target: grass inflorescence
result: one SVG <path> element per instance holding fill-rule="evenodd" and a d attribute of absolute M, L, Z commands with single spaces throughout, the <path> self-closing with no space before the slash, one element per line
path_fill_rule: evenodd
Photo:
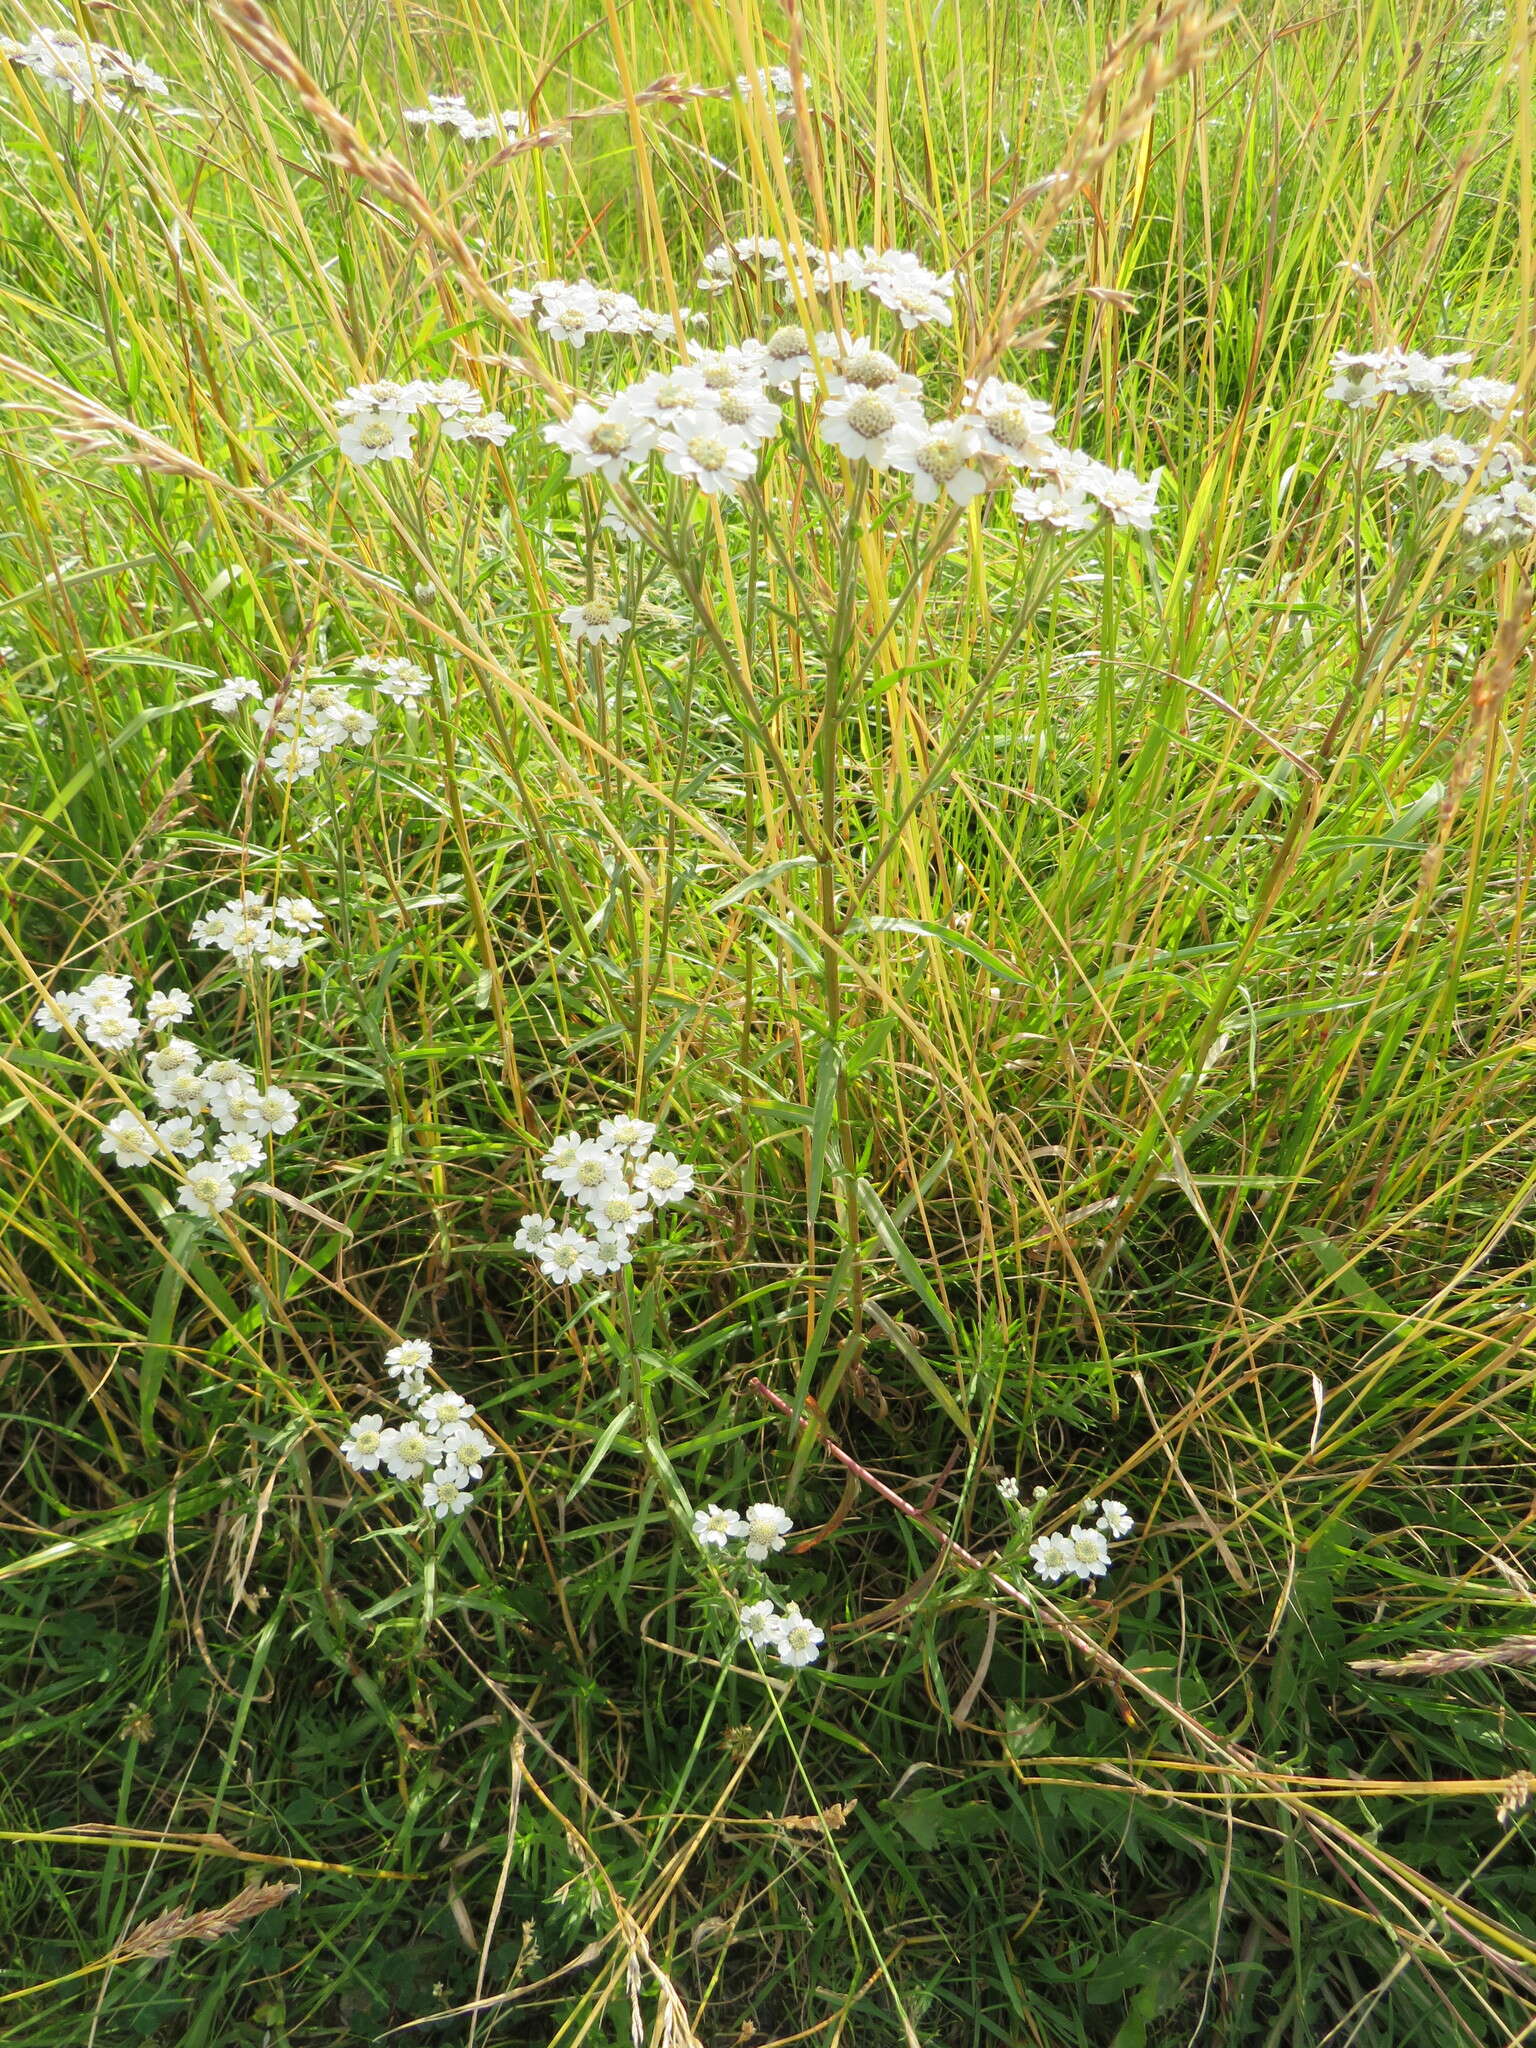
<path fill-rule="evenodd" d="M 0 2039 L 33 2048 L 425 2039 L 554 2044 L 1515 2044 L 1536 2032 L 1536 1896 L 1529 1873 L 1534 1054 L 1528 983 L 1535 83 L 1529 7 L 1065 6 L 370 0 L 133 0 L 0 22 L 1 489 L 0 1379 L 5 1405 Z"/>

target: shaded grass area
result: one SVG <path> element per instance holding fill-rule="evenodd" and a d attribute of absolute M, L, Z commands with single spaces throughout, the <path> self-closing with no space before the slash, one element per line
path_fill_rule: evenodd
<path fill-rule="evenodd" d="M 928 564 L 899 517 L 872 522 L 857 564 L 867 650 L 822 782 L 824 673 L 800 588 L 836 605 L 839 531 L 789 463 L 764 478 L 804 579 L 693 514 L 689 576 L 623 566 L 537 432 L 549 409 L 454 267 L 200 11 L 136 3 L 109 34 L 165 71 L 195 122 L 109 121 L 7 84 L 0 270 L 7 335 L 3 724 L 5 1535 L 0 2040 L 342 2043 L 458 2008 L 421 2038 L 617 2043 L 683 2009 L 705 2043 L 1515 2042 L 1532 2021 L 1536 1923 L 1521 1815 L 1533 1735 L 1519 1666 L 1369 1676 L 1350 1661 L 1500 1644 L 1530 1625 L 1528 661 L 1479 727 L 1471 685 L 1523 572 L 1457 578 L 1428 515 L 1369 478 L 1382 430 L 1323 406 L 1329 351 L 1394 338 L 1523 377 L 1532 299 L 1529 19 L 1422 7 L 1241 10 L 1050 237 L 1052 349 L 1012 357 L 1086 446 L 1170 480 L 1156 536 L 1032 553 L 978 517 Z M 664 304 L 722 232 L 908 246 L 966 273 L 955 331 L 921 338 L 925 370 L 961 367 L 1042 267 L 1029 227 L 1120 12 L 803 8 L 811 138 L 724 101 L 622 105 L 662 73 L 712 85 L 785 54 L 796 20 L 758 7 L 509 8 L 318 7 L 274 10 L 329 99 L 400 153 L 490 277 L 588 272 Z M 118 1070 L 31 1030 L 38 990 L 78 963 L 193 989 L 201 1042 L 254 1059 L 304 1096 L 280 1186 L 211 1234 L 95 1154 Z M 662 1117 L 709 1193 L 658 1245 L 628 1305 L 557 1296 L 510 1247 L 556 1130 L 629 1105 Z M 195 697 L 231 670 L 273 675 L 316 649 L 410 651 L 439 665 L 435 703 L 367 756 L 282 798 Z M 336 1461 L 345 1416 L 376 1396 L 384 1333 L 428 1334 L 507 1449 L 468 1522 L 444 1534 Z M 1052 1523 L 1105 1489 L 1132 1503 L 1139 1534 L 1074 1617 L 1103 1655 L 1075 1649 L 763 1408 L 756 1375 L 972 1553 L 1019 1558 L 996 1477 L 1050 1488 Z M 829 1659 L 787 1686 L 735 1649 L 724 1605 L 669 1513 L 666 1468 L 692 1500 L 784 1498 L 798 1526 L 785 1578 L 829 1627 Z M 505 451 L 402 476 L 337 469 L 328 400 L 357 375 L 457 375 L 467 352 L 520 429 Z M 321 901 L 332 943 L 277 997 L 187 949 L 187 924 L 243 882 Z M 568 144 L 499 162 L 399 123 L 433 89 L 576 121 Z M 301 1890 L 216 1943 L 98 1969 L 137 1923 L 227 1900 L 253 1873 Z M 50 430 L 37 370 L 139 424 L 200 470 L 115 465 Z M 644 638 L 598 689 L 551 624 L 604 562 Z M 744 289 L 711 310 L 715 341 L 775 324 L 774 297 Z M 636 371 L 600 341 L 551 369 L 597 390 Z M 1133 82 L 1110 75 L 1097 121 L 1111 135 Z M 884 608 L 916 573 L 921 591 L 876 649 Z"/>

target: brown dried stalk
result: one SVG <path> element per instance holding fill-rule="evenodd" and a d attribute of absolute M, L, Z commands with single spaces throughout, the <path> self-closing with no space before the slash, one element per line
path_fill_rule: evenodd
<path fill-rule="evenodd" d="M 1206 61 L 1209 38 L 1231 18 L 1231 13 L 1207 15 L 1203 0 L 1163 0 L 1111 45 L 1089 86 L 1059 169 L 1021 196 L 1020 204 L 1041 197 L 1044 202 L 1026 234 L 1025 264 L 1040 262 L 1049 237 L 1074 199 L 1089 186 L 1111 157 L 1143 134 L 1163 93 Z M 1054 273 L 1039 273 L 1019 297 L 999 313 L 989 336 L 982 339 L 970 370 L 974 378 L 986 377 L 1013 343 L 1018 330 L 1053 297 L 1059 280 Z M 1112 88 L 1142 52 L 1153 51 L 1111 130 L 1104 134 L 1104 112 Z M 1153 47 L 1171 35 L 1172 47 L 1166 57 Z"/>
<path fill-rule="evenodd" d="M 116 1947 L 112 1959 L 115 1964 L 168 1957 L 177 1943 L 186 1940 L 217 1941 L 242 1924 L 286 1902 L 299 1888 L 296 1884 L 279 1882 L 248 1887 L 220 1906 L 189 1913 L 178 1906 L 132 1929 Z"/>
<path fill-rule="evenodd" d="M 472 298 L 506 327 L 518 330 L 509 306 L 489 282 L 459 229 L 436 213 L 410 169 L 396 157 L 369 144 L 351 120 L 331 102 L 256 0 L 218 0 L 213 14 L 235 45 L 292 91 L 329 140 L 333 160 L 347 173 L 370 185 L 399 209 L 439 251 L 459 276 Z M 566 395 L 535 355 L 519 352 L 518 363 L 564 410 Z M 525 147 L 539 147 L 539 138 L 528 138 Z"/>
<path fill-rule="evenodd" d="M 1435 842 L 1426 849 L 1421 866 L 1421 887 L 1428 888 L 1435 882 L 1461 801 L 1475 776 L 1478 758 L 1483 752 L 1531 635 L 1532 589 L 1528 583 L 1517 589 L 1508 616 L 1499 623 L 1492 644 L 1473 678 L 1469 693 L 1469 729 L 1453 761 L 1439 807 Z"/>
<path fill-rule="evenodd" d="M 1522 1668 L 1536 1666 L 1536 1636 L 1512 1636 L 1482 1647 L 1457 1650 L 1416 1652 L 1402 1658 L 1351 1660 L 1349 1667 L 1352 1671 L 1379 1676 L 1436 1676 L 1492 1667 Z"/>

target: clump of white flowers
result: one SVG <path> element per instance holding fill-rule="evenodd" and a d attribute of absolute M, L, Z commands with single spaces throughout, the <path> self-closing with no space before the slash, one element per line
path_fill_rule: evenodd
<path fill-rule="evenodd" d="M 514 428 L 500 411 L 486 409 L 481 393 L 464 379 L 414 380 L 404 383 L 382 380 L 351 387 L 333 404 L 338 418 L 337 441 L 343 455 L 362 465 L 383 460 L 409 460 L 413 454 L 416 417 L 426 405 L 435 409 L 442 438 L 451 441 L 481 441 L 504 446 Z"/>
<path fill-rule="evenodd" d="M 470 142 L 486 140 L 513 141 L 529 135 L 530 125 L 527 116 L 519 109 L 505 109 L 484 115 L 476 115 L 462 95 L 429 94 L 426 108 L 401 110 L 407 125 L 420 128 L 433 127 L 449 129 L 462 141 Z"/>
<path fill-rule="evenodd" d="M 1457 499 L 1475 479 L 1485 487 L 1461 506 L 1461 535 L 1471 566 L 1480 569 L 1536 540 L 1536 467 L 1515 442 L 1490 436 L 1479 442 L 1444 433 L 1391 446 L 1378 457 L 1375 469 L 1393 477 L 1431 479 L 1444 486 L 1447 499 Z M 1472 359 L 1467 351 L 1434 356 L 1395 347 L 1370 353 L 1335 352 L 1327 396 L 1356 411 L 1393 396 L 1426 401 L 1453 415 L 1481 414 L 1491 421 L 1512 422 L 1521 416 L 1516 386 L 1487 376 L 1463 374 L 1462 366 Z"/>
<path fill-rule="evenodd" d="M 1161 470 L 1145 480 L 1057 442 L 1051 409 L 1022 386 L 997 377 L 968 381 L 956 416 L 933 418 L 925 409 L 922 379 L 866 338 L 815 334 L 789 323 L 768 336 L 715 349 L 691 344 L 688 361 L 669 371 L 651 374 L 609 396 L 578 402 L 567 418 L 543 427 L 544 440 L 567 456 L 571 479 L 600 478 L 609 485 L 629 481 L 652 459 L 708 496 L 738 497 L 756 476 L 760 454 L 786 423 L 785 393 L 816 409 L 816 432 L 823 445 L 868 474 L 900 475 L 918 504 L 963 507 L 1027 474 L 1009 501 L 1022 523 L 1083 532 L 1104 525 L 1149 531 L 1156 515 Z M 628 624 L 600 597 L 560 615 L 576 640 L 616 638 Z M 882 278 L 903 277 L 892 260 Z"/>
<path fill-rule="evenodd" d="M 1034 1538 L 1027 1550 L 1036 1575 L 1043 1583 L 1053 1584 L 1064 1578 L 1074 1578 L 1088 1585 L 1107 1574 L 1112 1561 L 1111 1544 L 1130 1536 L 1136 1524 L 1125 1504 L 1117 1500 L 1085 1499 L 1068 1529 Z M 1031 1509 L 1019 1508 L 1019 1481 L 1008 1476 L 997 1483 L 999 1495 L 1008 1505 L 1019 1509 L 1027 1532 L 1047 1496 L 1046 1489 L 1036 1487 Z"/>
<path fill-rule="evenodd" d="M 812 251 L 809 284 L 814 292 L 824 295 L 835 287 L 866 294 L 895 314 L 903 330 L 951 323 L 955 273 L 935 273 L 910 251 L 865 249 Z M 774 237 L 748 236 L 714 246 L 704 257 L 698 287 L 710 293 L 725 291 L 740 272 L 747 272 L 762 282 L 780 287 L 785 300 L 794 299 L 784 247 Z M 781 111 L 793 111 L 792 95 Z"/>
<path fill-rule="evenodd" d="M 308 897 L 283 895 L 268 906 L 264 892 L 241 891 L 225 904 L 197 918 L 189 928 L 189 937 L 195 945 L 225 952 L 241 967 L 256 963 L 276 973 L 296 968 L 308 952 L 325 942 L 324 915 Z"/>
<path fill-rule="evenodd" d="M 138 100 L 169 97 L 168 83 L 147 65 L 110 46 L 85 39 L 72 32 L 43 27 L 36 30 L 25 43 L 0 37 L 0 56 L 18 67 L 30 70 L 43 82 L 67 95 L 77 104 L 93 103 L 116 112 Z"/>
<path fill-rule="evenodd" d="M 286 1087 L 262 1084 L 252 1069 L 235 1059 L 208 1059 L 193 1042 L 176 1034 L 176 1028 L 193 1010 L 190 995 L 179 989 L 150 990 L 141 1019 L 133 1013 L 131 978 L 102 974 L 67 995 L 49 995 L 34 1018 L 40 1028 L 57 1033 L 69 1022 L 89 1041 L 107 1050 L 122 1051 L 134 1046 L 147 1026 L 159 1039 L 144 1061 L 144 1076 L 157 1117 L 126 1107 L 103 1124 L 98 1148 L 119 1170 L 164 1165 L 181 1173 L 178 1202 L 194 1216 L 211 1219 L 234 1205 L 242 1178 L 268 1165 L 272 1143 L 297 1128 L 300 1102 Z"/>
<path fill-rule="evenodd" d="M 434 1349 L 426 1340 L 406 1340 L 385 1352 L 386 1373 L 395 1383 L 393 1395 L 406 1417 L 399 1423 L 387 1423 L 382 1413 L 367 1411 L 355 1417 L 340 1447 L 340 1455 L 356 1472 L 369 1473 L 382 1469 L 400 1482 L 420 1486 L 423 1508 L 438 1520 L 462 1516 L 473 1503 L 473 1487 L 496 1452 L 493 1442 L 475 1422 L 475 1408 L 456 1391 L 428 1380 Z"/>
<path fill-rule="evenodd" d="M 720 1552 L 722 1564 L 738 1557 L 756 1566 L 783 1549 L 794 1522 L 783 1509 L 768 1501 L 750 1504 L 744 1515 L 714 1503 L 694 1511 L 692 1527 L 695 1539 L 703 1550 Z M 780 1610 L 777 1596 L 754 1578 L 748 1589 L 757 1597 L 738 1601 L 737 1621 L 740 1638 L 759 1651 L 773 1650 L 782 1664 L 799 1669 L 817 1660 L 826 1633 L 791 1601 Z"/>
<path fill-rule="evenodd" d="M 542 1175 L 581 1213 L 588 1228 L 563 1226 L 552 1217 L 532 1214 L 523 1217 L 514 1238 L 514 1247 L 534 1257 L 545 1276 L 560 1285 L 614 1273 L 632 1263 L 635 1240 L 651 1225 L 660 1209 L 686 1199 L 694 1190 L 695 1169 L 671 1152 L 654 1149 L 657 1125 L 631 1115 L 602 1118 L 595 1139 L 584 1139 L 574 1132 L 558 1137 L 541 1160 Z"/>
<path fill-rule="evenodd" d="M 786 66 L 770 66 L 757 69 L 754 73 L 738 75 L 734 81 L 735 90 L 741 98 L 771 100 L 776 114 L 786 116 L 794 114 L 795 105 L 792 74 Z"/>
<path fill-rule="evenodd" d="M 209 696 L 210 707 L 224 717 L 237 717 L 247 704 L 258 721 L 263 745 L 262 765 L 279 784 L 289 785 L 314 775 L 324 757 L 341 749 L 360 749 L 370 744 L 380 729 L 379 711 L 354 699 L 355 677 L 363 677 L 370 697 L 400 708 L 420 701 L 430 690 L 431 678 L 426 669 L 408 658 L 365 656 L 344 664 L 340 673 L 313 666 L 269 696 L 253 677 L 227 676 Z"/>

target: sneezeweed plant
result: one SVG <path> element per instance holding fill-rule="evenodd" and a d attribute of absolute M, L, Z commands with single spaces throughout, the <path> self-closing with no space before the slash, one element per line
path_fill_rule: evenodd
<path fill-rule="evenodd" d="M 1032 1533 L 1050 1495 L 1047 1488 L 1037 1487 L 1028 1506 L 1021 1504 L 1018 1480 L 1008 1476 L 998 1483 L 998 1494 L 1017 1515 L 1018 1526 L 1010 1548 L 1026 1551 L 1037 1579 L 1049 1586 L 1067 1578 L 1088 1586 L 1106 1575 L 1112 1562 L 1111 1544 L 1131 1536 L 1136 1525 L 1126 1505 L 1118 1500 L 1089 1498 L 1082 1502 L 1068 1529 L 1035 1537 Z"/>
<path fill-rule="evenodd" d="M 36 29 L 26 42 L 0 37 L 0 59 L 29 72 L 77 105 L 94 104 L 115 113 L 150 99 L 168 99 L 168 82 L 145 64 L 108 45 L 87 40 L 72 32 L 44 27 Z M 165 108 L 162 112 L 180 112 L 185 110 Z"/>
<path fill-rule="evenodd" d="M 278 785 L 285 787 L 314 776 L 324 758 L 344 751 L 368 748 L 380 732 L 381 712 L 373 706 L 381 702 L 385 711 L 418 705 L 432 687 L 429 671 L 407 657 L 364 656 L 341 665 L 311 666 L 269 695 L 253 677 L 237 675 L 224 678 L 206 700 L 213 711 L 234 721 L 248 707 L 256 730 L 260 764 Z M 360 677 L 374 702 L 358 703 L 351 693 Z"/>
<path fill-rule="evenodd" d="M 1536 538 L 1536 468 L 1519 444 L 1502 436 L 1501 429 L 1521 417 L 1515 385 L 1488 376 L 1463 373 L 1471 353 L 1463 351 L 1434 356 L 1394 347 L 1367 353 L 1335 352 L 1327 397 L 1358 413 L 1396 398 L 1409 398 L 1452 417 L 1479 416 L 1493 424 L 1480 441 L 1445 431 L 1389 447 L 1378 455 L 1373 468 L 1388 477 L 1440 487 L 1438 497 L 1423 500 L 1426 511 L 1460 510 L 1459 557 L 1471 572 L 1479 573 Z M 1484 488 L 1466 495 L 1475 482 Z"/>
<path fill-rule="evenodd" d="M 750 1504 L 744 1515 L 714 1503 L 693 1511 L 692 1533 L 701 1550 L 713 1558 L 734 1604 L 738 1637 L 760 1653 L 771 1650 L 782 1664 L 795 1670 L 818 1660 L 826 1633 L 792 1601 L 780 1607 L 779 1597 L 754 1568 L 784 1549 L 794 1523 L 786 1511 L 769 1501 Z"/>
<path fill-rule="evenodd" d="M 243 1179 L 271 1165 L 275 1142 L 297 1128 L 299 1101 L 286 1087 L 262 1083 L 250 1066 L 231 1058 L 208 1059 L 190 1039 L 176 1035 L 176 1026 L 191 1014 L 192 1000 L 183 990 L 150 991 L 142 1019 L 132 1010 L 133 979 L 102 973 L 70 993 L 46 997 L 34 1017 L 39 1027 L 54 1034 L 70 1028 L 101 1050 L 124 1053 L 136 1046 L 146 1028 L 160 1036 L 143 1061 L 143 1077 L 158 1117 L 126 1107 L 104 1124 L 97 1149 L 120 1170 L 167 1167 L 180 1176 L 177 1201 L 196 1218 L 211 1219 L 234 1207 Z"/>
<path fill-rule="evenodd" d="M 463 1516 L 473 1503 L 473 1490 L 495 1453 L 495 1446 L 475 1421 L 475 1408 L 459 1393 L 428 1378 L 435 1354 L 426 1340 L 405 1340 L 386 1351 L 384 1361 L 403 1420 L 390 1424 L 379 1411 L 364 1411 L 354 1419 L 340 1447 L 341 1458 L 360 1474 L 383 1472 L 402 1484 L 419 1488 L 421 1509 L 439 1521 Z"/>
<path fill-rule="evenodd" d="M 556 1138 L 541 1162 L 542 1177 L 585 1216 L 589 1230 L 561 1224 L 550 1215 L 524 1215 L 514 1238 L 514 1248 L 535 1258 L 544 1276 L 561 1286 L 618 1272 L 632 1264 L 636 1240 L 653 1224 L 659 1211 L 687 1199 L 694 1190 L 695 1169 L 672 1152 L 654 1150 L 657 1125 L 630 1115 L 601 1119 L 595 1139 L 584 1140 L 573 1131 Z"/>

